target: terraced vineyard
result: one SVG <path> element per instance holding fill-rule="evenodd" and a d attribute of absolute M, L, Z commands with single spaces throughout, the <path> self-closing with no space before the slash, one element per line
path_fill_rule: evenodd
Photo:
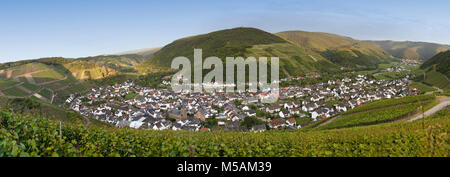
<path fill-rule="evenodd" d="M 435 99 L 436 95 L 420 95 L 416 96 L 411 96 L 395 99 L 386 99 L 372 102 L 364 104 L 364 105 L 348 111 L 342 114 L 346 115 L 359 112 L 368 111 L 370 110 L 384 108 L 397 105 L 409 104 L 410 103 L 415 103 L 419 101 L 423 101 L 421 102 L 428 101 L 434 99 Z"/>
<path fill-rule="evenodd" d="M 6 80 L 0 79 L 0 89 L 5 89 L 9 87 L 13 86 L 19 83 L 19 82 L 12 80 Z"/>
<path fill-rule="evenodd" d="M 60 135 L 58 124 L 47 119 L 18 115 L 6 110 L 0 111 L 0 157 L 7 156 L 116 156 L 180 157 L 197 156 L 253 157 L 276 156 L 284 157 L 301 156 L 323 157 L 334 156 L 356 156 L 360 157 L 371 156 L 449 156 L 449 146 L 448 130 L 450 111 L 448 108 L 427 119 L 425 130 L 420 121 L 408 123 L 397 123 L 339 130 L 300 132 L 296 131 L 290 132 L 283 131 L 277 132 L 272 131 L 261 133 L 215 132 L 156 131 L 152 131 L 90 127 L 78 124 L 63 124 Z"/>
<path fill-rule="evenodd" d="M 423 93 L 435 91 L 436 89 L 427 85 L 417 82 L 414 82 L 410 85 L 413 87 L 418 89 Z"/>
<path fill-rule="evenodd" d="M 39 89 L 40 87 L 36 85 L 28 83 L 27 84 L 26 82 L 21 85 L 21 86 L 31 91 L 35 91 Z"/>
<path fill-rule="evenodd" d="M 401 106 L 397 107 L 393 107 L 380 110 L 375 110 L 354 114 L 347 116 L 337 118 L 333 122 L 318 128 L 321 129 L 328 129 L 343 128 L 356 126 L 360 126 L 376 124 L 392 121 L 403 117 L 413 113 L 419 108 L 420 104 L 408 104 Z"/>
<path fill-rule="evenodd" d="M 16 87 L 12 87 L 4 90 L 1 91 L 6 95 L 11 96 L 23 97 L 29 95 L 28 93 Z"/>

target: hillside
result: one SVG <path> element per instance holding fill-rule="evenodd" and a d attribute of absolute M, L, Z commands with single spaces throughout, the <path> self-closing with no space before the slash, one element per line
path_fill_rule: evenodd
<path fill-rule="evenodd" d="M 4 96 L 10 98 L 32 98 L 50 103 L 62 104 L 69 95 L 74 93 L 78 93 L 89 89 L 96 85 L 94 80 L 97 80 L 112 77 L 121 73 L 113 69 L 90 62 L 79 60 L 60 58 L 42 58 L 44 59 L 28 60 L 6 63 L 0 65 L 0 96 Z"/>
<path fill-rule="evenodd" d="M 276 56 L 280 57 L 280 76 L 288 76 L 318 71 L 331 71 L 337 67 L 316 53 L 298 46 L 294 46 L 281 38 L 275 35 L 253 28 L 234 28 L 186 38 L 180 39 L 164 47 L 147 60 L 137 67 L 140 73 L 148 73 L 165 71 L 170 67 L 172 59 L 179 56 L 185 56 L 193 61 L 193 53 L 195 48 L 203 49 L 203 59 L 212 56 L 217 56 L 223 60 L 227 57 L 245 56 L 244 57 L 252 56 L 256 57 L 263 56 L 267 57 Z M 322 67 L 324 63 L 327 67 Z"/>
<path fill-rule="evenodd" d="M 5 157 L 53 156 L 78 157 L 172 157 L 304 157 L 402 157 L 433 156 L 448 157 L 449 148 L 448 141 L 449 109 L 447 108 L 426 119 L 424 128 L 421 121 L 394 123 L 364 127 L 319 131 L 286 131 L 255 133 L 229 132 L 199 132 L 177 131 L 155 131 L 124 129 L 106 128 L 69 123 L 63 123 L 59 133 L 59 123 L 44 118 L 20 115 L 6 110 L 0 110 L 0 151 L 0 156 Z"/>
<path fill-rule="evenodd" d="M 421 68 L 417 70 L 418 75 L 414 78 L 416 82 L 421 82 L 427 85 L 437 87 L 441 89 L 448 90 L 450 90 L 450 78 L 449 80 L 450 74 L 450 51 L 446 51 L 448 52 L 442 52 L 440 53 L 428 60 L 419 67 Z"/>
<path fill-rule="evenodd" d="M 284 39 L 302 47 L 310 49 L 320 53 L 326 58 L 335 63 L 342 66 L 352 68 L 374 68 L 377 64 L 384 63 L 391 61 L 392 56 L 379 47 L 369 43 L 360 41 L 347 37 L 327 33 L 296 31 L 286 31 L 275 34 Z"/>
<path fill-rule="evenodd" d="M 420 68 L 423 69 L 425 69 L 431 67 L 435 67 L 434 69 L 438 72 L 439 72 L 450 78 L 450 50 L 448 51 L 439 53 L 430 59 L 426 61 L 422 64 Z"/>
<path fill-rule="evenodd" d="M 102 66 L 116 70 L 120 72 L 136 72 L 133 67 L 143 62 L 146 58 L 143 56 L 135 54 L 128 54 L 126 55 L 114 55 L 100 56 L 81 58 L 75 59 L 77 60 L 89 62 Z"/>
<path fill-rule="evenodd" d="M 368 41 L 366 42 L 370 42 L 379 46 L 392 55 L 398 58 L 402 58 L 418 60 L 426 60 L 443 51 L 450 50 L 450 45 L 446 45 L 433 43 L 421 42 L 415 42 L 407 41 L 403 42 L 395 41 Z"/>

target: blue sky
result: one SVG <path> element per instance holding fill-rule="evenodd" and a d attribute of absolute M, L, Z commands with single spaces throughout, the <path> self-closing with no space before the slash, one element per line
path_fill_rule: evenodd
<path fill-rule="evenodd" d="M 126 0 L 0 0 L 0 62 L 55 56 L 70 57 L 77 57 L 116 53 L 131 50 L 163 46 L 179 38 L 224 29 L 244 26 L 258 28 L 270 32 L 278 32 L 288 30 L 298 30 L 328 32 L 348 36 L 357 39 L 380 40 L 400 40 L 423 41 L 450 44 L 450 1 L 444 0 L 388 0 L 317 0 L 313 1 L 299 0 L 197 0 L 185 1 L 166 0 L 162 1 Z"/>

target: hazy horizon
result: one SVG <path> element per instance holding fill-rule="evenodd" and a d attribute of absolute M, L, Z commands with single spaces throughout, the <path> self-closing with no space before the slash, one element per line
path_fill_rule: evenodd
<path fill-rule="evenodd" d="M 63 57 L 72 58 L 112 54 L 148 48 L 161 47 L 179 38 L 220 30 L 238 27 L 253 27 L 273 33 L 291 30 L 332 33 L 360 40 L 376 40 L 415 41 L 445 44 L 450 44 L 450 25 L 448 8 L 450 2 L 439 0 L 429 2 L 417 1 L 356 1 L 352 0 L 344 1 L 316 1 L 312 2 L 287 0 L 283 1 L 217 1 L 211 2 L 202 0 L 190 2 L 178 1 L 151 2 L 138 0 L 130 1 L 119 0 L 115 1 L 95 0 L 90 1 L 72 0 L 63 1 L 45 0 L 37 1 L 23 0 L 5 1 L 0 2 L 0 40 L 0 63 L 13 61 L 46 57 Z"/>

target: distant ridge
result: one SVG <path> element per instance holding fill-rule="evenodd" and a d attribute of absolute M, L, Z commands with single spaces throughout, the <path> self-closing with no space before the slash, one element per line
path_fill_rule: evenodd
<path fill-rule="evenodd" d="M 401 41 L 382 40 L 384 41 L 367 41 L 379 46 L 388 52 L 392 55 L 398 58 L 402 58 L 418 60 L 427 60 L 439 53 L 450 49 L 450 45 L 433 43 L 425 42 Z"/>
<path fill-rule="evenodd" d="M 148 58 L 153 55 L 153 54 L 161 49 L 161 47 L 156 47 L 158 48 L 147 48 L 135 50 L 127 51 L 119 53 L 113 54 L 114 55 L 125 55 L 134 54 L 143 56 L 144 58 Z"/>

